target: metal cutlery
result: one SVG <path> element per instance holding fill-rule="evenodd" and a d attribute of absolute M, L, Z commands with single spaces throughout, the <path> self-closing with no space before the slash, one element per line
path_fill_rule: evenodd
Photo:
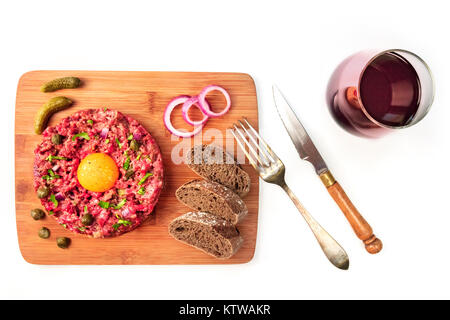
<path fill-rule="evenodd" d="M 279 89 L 273 85 L 273 95 L 276 107 L 280 117 L 288 133 L 300 156 L 300 158 L 309 162 L 314 166 L 316 172 L 332 197 L 346 217 L 356 234 L 363 242 L 367 251 L 372 254 L 378 253 L 382 248 L 382 242 L 374 235 L 371 227 L 355 207 L 343 189 L 333 176 L 327 166 L 325 162 L 312 141 L 306 130 L 298 119 L 296 115 Z"/>
<path fill-rule="evenodd" d="M 288 195 L 291 199 L 308 224 L 320 245 L 324 253 L 330 262 L 339 269 L 347 270 L 349 266 L 349 259 L 347 253 L 311 215 L 305 208 L 287 185 L 285 181 L 285 167 L 283 163 L 245 118 L 242 121 L 238 121 L 240 125 L 234 124 L 231 132 L 242 150 L 251 164 L 259 174 L 264 181 L 280 186 Z"/>

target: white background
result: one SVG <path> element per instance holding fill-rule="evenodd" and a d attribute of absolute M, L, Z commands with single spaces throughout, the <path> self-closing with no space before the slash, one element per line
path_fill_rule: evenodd
<path fill-rule="evenodd" d="M 0 5 L 0 131 L 1 162 L 0 298 L 132 298 L 136 299 L 205 298 L 232 299 L 333 298 L 450 298 L 449 207 L 449 168 L 450 70 L 449 11 L 442 2 L 426 1 L 242 1 L 39 1 L 2 1 Z M 326 260 L 305 223 L 279 187 L 262 183 L 261 188 L 257 249 L 254 259 L 249 264 L 230 266 L 32 266 L 22 259 L 17 243 L 14 202 L 14 110 L 17 81 L 24 72 L 37 69 L 158 70 L 248 72 L 255 78 L 258 93 L 261 132 L 286 164 L 288 182 L 304 204 L 347 250 L 351 260 L 350 270 L 346 272 L 336 269 Z M 425 59 L 433 70 L 436 83 L 436 97 L 432 110 L 418 125 L 378 140 L 361 139 L 344 132 L 332 119 L 325 105 L 324 92 L 328 78 L 336 65 L 349 54 L 365 48 L 402 48 L 411 50 Z M 276 113 L 271 96 L 271 84 L 276 82 L 289 99 L 337 178 L 386 246 L 382 252 L 374 256 L 367 254 L 308 163 L 299 159 Z"/>

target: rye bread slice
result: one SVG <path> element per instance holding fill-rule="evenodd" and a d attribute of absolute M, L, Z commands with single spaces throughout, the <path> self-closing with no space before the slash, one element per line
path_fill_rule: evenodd
<path fill-rule="evenodd" d="M 236 192 L 240 197 L 244 197 L 250 191 L 250 176 L 239 166 L 231 155 L 218 146 L 214 145 L 195 145 L 186 156 L 187 165 L 196 173 L 207 180 L 219 183 Z"/>
<path fill-rule="evenodd" d="M 192 181 L 185 183 L 176 190 L 176 196 L 178 200 L 194 210 L 202 211 L 211 213 L 233 224 L 237 224 L 239 222 L 247 215 L 248 211 L 247 206 L 241 198 L 231 190 L 218 183 L 204 180 L 192 180 Z"/>
<path fill-rule="evenodd" d="M 228 259 L 236 253 L 243 243 L 243 239 L 240 235 L 238 229 L 232 224 L 227 221 L 209 213 L 203 212 L 189 212 L 171 221 L 169 225 L 169 234 L 178 240 L 201 250 L 219 259 Z"/>

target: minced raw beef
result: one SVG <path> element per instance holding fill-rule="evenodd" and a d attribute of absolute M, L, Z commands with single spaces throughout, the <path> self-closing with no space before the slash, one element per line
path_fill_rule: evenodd
<path fill-rule="evenodd" d="M 160 150 L 152 136 L 135 120 L 115 110 L 103 109 L 91 109 L 80 111 L 64 119 L 56 126 L 47 128 L 43 133 L 43 141 L 35 148 L 34 185 L 36 192 L 41 186 L 49 189 L 48 196 L 41 199 L 42 204 L 49 213 L 68 230 L 98 238 L 116 236 L 131 231 L 140 225 L 152 212 L 158 200 L 163 184 L 163 164 Z M 114 159 L 119 169 L 119 177 L 113 188 L 105 192 L 95 192 L 87 190 L 81 186 L 77 178 L 77 169 L 82 159 L 92 153 L 105 153 Z M 81 218 L 87 212 L 95 219 L 89 227 L 82 224 Z M 52 143 L 53 134 L 58 134 L 64 137 L 60 145 Z M 138 144 L 140 150 L 134 150 L 129 146 L 134 139 Z M 124 162 L 129 161 L 128 170 L 124 169 Z"/>

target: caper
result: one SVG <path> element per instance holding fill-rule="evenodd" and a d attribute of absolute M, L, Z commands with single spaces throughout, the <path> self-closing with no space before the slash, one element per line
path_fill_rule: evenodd
<path fill-rule="evenodd" d="M 133 176 L 134 174 L 134 170 L 131 169 L 127 170 L 127 171 L 125 175 L 125 179 L 127 180 Z"/>
<path fill-rule="evenodd" d="M 37 208 L 32 210 L 31 211 L 31 215 L 34 220 L 39 220 L 45 217 L 45 212 L 42 210 Z"/>
<path fill-rule="evenodd" d="M 40 199 L 44 198 L 48 196 L 50 191 L 49 188 L 41 186 L 41 187 L 38 188 L 37 193 L 37 197 Z"/>
<path fill-rule="evenodd" d="M 40 238 L 46 239 L 50 237 L 50 230 L 48 228 L 44 227 L 43 227 L 39 230 L 38 234 Z"/>
<path fill-rule="evenodd" d="M 56 145 L 60 145 L 62 142 L 63 138 L 64 137 L 58 134 L 53 134 L 51 139 L 52 143 Z"/>
<path fill-rule="evenodd" d="M 88 213 L 86 213 L 86 215 L 85 213 L 81 219 L 82 224 L 86 226 L 87 226 L 91 225 L 94 221 L 94 219 L 92 215 Z"/>
<path fill-rule="evenodd" d="M 134 151 L 137 151 L 135 152 L 139 151 L 140 146 L 139 142 L 138 142 L 134 139 L 133 139 L 130 144 L 130 148 Z"/>
<path fill-rule="evenodd" d="M 59 237 L 55 240 L 57 241 L 57 246 L 64 249 L 69 247 L 71 241 L 70 238 L 64 237 Z"/>

